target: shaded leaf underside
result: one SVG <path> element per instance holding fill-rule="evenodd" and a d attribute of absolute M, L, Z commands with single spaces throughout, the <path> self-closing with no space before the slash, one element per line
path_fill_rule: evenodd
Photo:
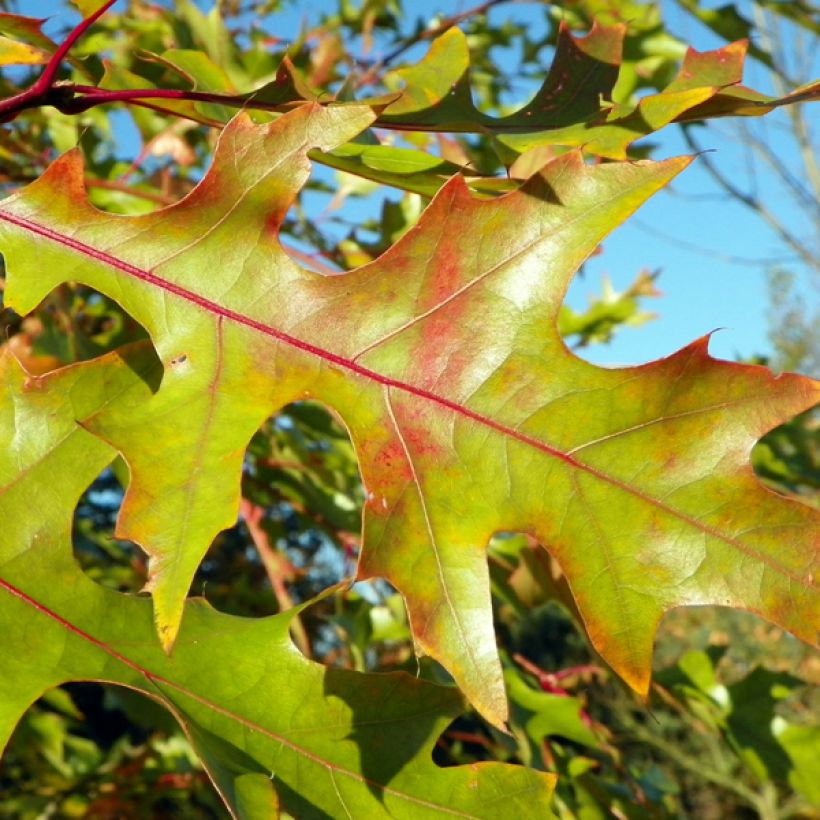
<path fill-rule="evenodd" d="M 155 614 L 163 645 L 174 643 L 192 575 L 216 532 L 236 521 L 242 456 L 250 437 L 270 413 L 293 399 L 314 398 L 334 408 L 350 429 L 367 493 L 359 576 L 385 576 L 404 594 L 417 647 L 441 661 L 480 712 L 497 725 L 504 725 L 506 704 L 492 625 L 485 546 L 496 531 L 527 531 L 560 561 L 596 649 L 637 691 L 647 691 L 654 631 L 664 611 L 679 605 L 720 604 L 752 609 L 813 643 L 818 638 L 814 512 L 765 490 L 752 475 L 747 454 L 763 432 L 817 401 L 818 385 L 810 379 L 711 360 L 705 338 L 666 359 L 640 367 L 606 370 L 580 361 L 565 349 L 555 325 L 570 276 L 606 234 L 684 167 L 688 160 L 586 167 L 575 152 L 558 158 L 516 193 L 491 201 L 475 200 L 458 177 L 443 188 L 415 227 L 375 263 L 337 277 L 321 277 L 300 268 L 282 252 L 275 232 L 308 172 L 307 150 L 328 150 L 366 127 L 374 116 L 367 108 L 305 106 L 262 128 L 238 117 L 223 133 L 213 166 L 196 191 L 175 206 L 138 218 L 98 213 L 85 200 L 79 155 L 65 155 L 39 181 L 0 206 L 0 238 L 9 273 L 6 303 L 25 313 L 63 280 L 83 281 L 114 298 L 147 328 L 165 369 L 161 387 L 145 401 L 114 403 L 83 421 L 84 427 L 123 454 L 131 474 L 117 533 L 141 544 L 149 554 Z"/>

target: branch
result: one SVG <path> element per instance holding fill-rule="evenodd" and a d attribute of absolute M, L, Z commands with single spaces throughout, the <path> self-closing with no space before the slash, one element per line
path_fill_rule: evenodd
<path fill-rule="evenodd" d="M 820 212 L 820 187 L 816 197 L 810 192 L 780 158 L 776 152 L 762 139 L 752 132 L 745 122 L 739 124 L 745 142 L 749 143 L 752 148 L 772 169 L 780 178 L 784 185 L 788 187 L 797 198 L 803 202 L 804 206 Z M 797 131 L 795 126 L 794 134 L 797 140 Z"/>
<path fill-rule="evenodd" d="M 747 787 L 736 778 L 718 771 L 712 766 L 706 765 L 701 761 L 683 751 L 680 746 L 659 737 L 643 728 L 640 724 L 629 718 L 624 721 L 627 725 L 627 730 L 634 740 L 655 748 L 681 768 L 708 782 L 712 783 L 734 794 L 751 807 L 758 808 L 761 802 L 761 796 Z"/>
<path fill-rule="evenodd" d="M 208 103 L 238 108 L 284 113 L 310 100 L 295 94 L 293 99 L 275 103 L 258 100 L 259 90 L 241 94 L 224 94 L 191 90 L 152 88 L 114 90 L 67 82 L 54 82 L 60 63 L 71 47 L 115 1 L 108 0 L 103 6 L 73 29 L 65 41 L 53 55 L 40 78 L 30 88 L 0 102 L 0 123 L 12 121 L 22 112 L 28 109 L 49 105 L 66 114 L 79 114 L 101 104 L 122 102 L 154 109 L 173 116 L 184 116 L 209 126 L 223 125 L 195 111 L 181 115 L 177 112 L 163 108 L 160 101 L 165 100 Z M 415 42 L 431 38 L 448 29 L 469 16 L 484 12 L 495 5 L 516 0 L 486 0 L 481 5 L 460 14 L 454 15 L 435 27 L 421 32 L 388 54 L 371 72 L 384 65 Z M 398 131 L 416 131 L 441 132 L 442 123 L 392 119 L 387 123 L 379 115 L 372 125 Z M 475 123 L 475 127 L 457 127 L 459 131 L 488 134 L 498 131 L 505 133 L 529 133 L 535 130 L 533 123 L 505 125 L 502 118 L 496 127 L 492 122 Z M 794 93 L 766 103 L 766 110 L 778 106 L 820 98 L 820 91 L 816 83 L 799 94 Z M 389 103 L 382 102 L 376 109 L 379 110 Z M 318 101 L 324 104 L 333 99 Z M 782 232 L 782 226 L 774 228 Z"/>
<path fill-rule="evenodd" d="M 818 200 L 820 200 L 820 167 L 800 110 L 790 107 L 789 114 L 792 124 L 794 137 L 797 142 L 808 180 Z M 782 54 L 784 50 L 778 29 L 768 26 L 765 12 L 753 3 L 753 14 L 762 39 L 765 43 L 766 47 L 770 54 Z M 773 72 L 773 81 L 776 89 L 781 96 L 788 90 L 788 79 L 783 71 L 776 69 Z M 778 33 L 776 45 L 773 38 L 775 29 Z"/>
<path fill-rule="evenodd" d="M 488 0 L 463 12 L 450 16 L 436 26 L 422 30 L 392 50 L 379 61 L 370 67 L 356 83 L 356 87 L 361 87 L 373 81 L 376 73 L 383 69 L 398 57 L 417 44 L 431 39 L 447 31 L 466 19 L 485 13 L 491 8 L 506 2 L 516 2 L 516 0 Z"/>
<path fill-rule="evenodd" d="M 100 17 L 114 4 L 115 0 L 105 0 L 107 1 L 88 17 L 83 19 L 68 35 L 52 56 L 37 81 L 28 89 L 10 98 L 0 101 L 0 122 L 6 122 L 14 119 L 19 112 L 26 109 L 59 101 L 64 94 L 63 88 L 54 83 L 61 64 L 71 48 Z"/>
<path fill-rule="evenodd" d="M 270 545 L 268 536 L 261 524 L 264 513 L 264 509 L 243 498 L 240 507 L 240 511 L 248 531 L 261 559 L 281 612 L 291 609 L 294 605 L 286 586 L 286 580 L 292 580 L 294 575 L 294 566 Z M 298 614 L 292 620 L 291 627 L 295 641 L 306 658 L 311 658 L 311 650 L 309 638 Z"/>
<path fill-rule="evenodd" d="M 690 242 L 673 235 L 657 229 L 653 226 L 633 216 L 631 223 L 645 233 L 667 243 L 691 252 L 706 256 L 731 264 L 751 266 L 774 266 L 793 261 L 794 256 L 750 257 L 740 256 L 723 252 L 712 248 L 708 248 L 697 242 Z"/>
<path fill-rule="evenodd" d="M 788 231 L 780 221 L 759 198 L 743 191 L 725 176 L 711 161 L 704 151 L 691 134 L 689 129 L 684 126 L 682 130 L 685 141 L 692 151 L 700 155 L 700 161 L 716 183 L 732 196 L 745 205 L 767 223 L 782 240 L 786 244 L 795 251 L 806 264 L 820 271 L 820 260 L 811 253 L 798 238 Z"/>

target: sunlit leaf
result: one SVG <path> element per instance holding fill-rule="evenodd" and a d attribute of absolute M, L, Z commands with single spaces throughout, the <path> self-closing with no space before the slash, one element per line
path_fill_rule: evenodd
<path fill-rule="evenodd" d="M 518 191 L 494 200 L 475 199 L 458 176 L 443 188 L 415 226 L 376 262 L 341 276 L 324 277 L 301 269 L 281 250 L 276 231 L 310 169 L 304 154 L 311 148 L 329 149 L 349 139 L 373 121 L 368 107 L 307 105 L 263 127 L 238 117 L 224 132 L 212 168 L 193 193 L 177 205 L 140 217 L 117 217 L 97 212 L 84 201 L 80 155 L 66 154 L 38 181 L 0 206 L 0 242 L 8 267 L 7 303 L 25 314 L 62 280 L 81 280 L 115 299 L 148 330 L 165 368 L 161 388 L 141 405 L 111 404 L 84 425 L 123 454 L 131 473 L 117 534 L 140 543 L 151 556 L 151 590 L 162 645 L 170 649 L 177 635 L 190 578 L 216 533 L 236 521 L 243 452 L 255 430 L 277 407 L 309 397 L 333 407 L 350 430 L 367 495 L 359 576 L 385 576 L 405 596 L 416 646 L 444 664 L 473 704 L 497 726 L 504 725 L 506 706 L 493 630 L 485 547 L 494 532 L 528 532 L 555 556 L 566 577 L 594 646 L 635 690 L 647 692 L 654 631 L 665 610 L 681 605 L 718 604 L 751 609 L 814 643 L 818 634 L 814 511 L 762 488 L 747 463 L 751 446 L 765 431 L 816 401 L 819 386 L 810 379 L 712 360 L 703 338 L 668 358 L 637 368 L 603 369 L 580 361 L 566 349 L 555 324 L 571 275 L 605 235 L 687 165 L 688 159 L 586 167 L 577 152 L 559 156 Z"/>

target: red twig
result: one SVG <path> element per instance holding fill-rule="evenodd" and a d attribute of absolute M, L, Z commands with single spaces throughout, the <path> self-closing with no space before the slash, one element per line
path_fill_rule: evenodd
<path fill-rule="evenodd" d="M 107 0 L 99 8 L 88 17 L 83 19 L 69 34 L 66 38 L 58 47 L 46 66 L 41 76 L 31 89 L 39 88 L 41 91 L 52 87 L 59 67 L 71 48 L 96 21 L 113 5 L 116 0 Z"/>
<path fill-rule="evenodd" d="M 0 102 L 0 122 L 10 121 L 19 113 L 26 109 L 46 104 L 56 104 L 63 97 L 70 98 L 74 93 L 68 88 L 55 87 L 55 78 L 63 60 L 71 48 L 90 27 L 97 20 L 114 4 L 115 0 L 107 0 L 96 11 L 79 23 L 59 46 L 46 65 L 40 77 L 29 89 Z"/>
<path fill-rule="evenodd" d="M 286 581 L 292 581 L 295 576 L 295 569 L 291 563 L 273 547 L 262 525 L 264 510 L 243 497 L 240 510 L 247 529 L 256 548 L 264 567 L 281 612 L 291 609 L 294 604 L 286 585 Z M 311 648 L 308 636 L 298 614 L 291 623 L 292 634 L 304 655 L 311 658 Z"/>
<path fill-rule="evenodd" d="M 544 691 L 561 696 L 568 696 L 569 692 L 559 683 L 569 677 L 585 674 L 597 675 L 603 677 L 607 673 L 600 667 L 589 664 L 565 668 L 551 673 L 542 669 L 522 655 L 515 653 L 512 658 L 518 665 L 538 679 L 539 684 Z"/>

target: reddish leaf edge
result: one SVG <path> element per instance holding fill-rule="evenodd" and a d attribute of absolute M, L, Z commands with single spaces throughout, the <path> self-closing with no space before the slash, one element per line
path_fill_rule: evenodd
<path fill-rule="evenodd" d="M 777 563 L 726 534 L 668 506 L 663 502 L 579 460 L 575 455 L 583 446 L 564 452 L 435 393 L 383 375 L 357 363 L 361 351 L 348 359 L 224 307 L 193 292 L 160 278 L 149 269 L 144 270 L 96 248 L 24 217 L 16 216 L 0 209 L 0 218 L 29 233 L 55 243 L 183 299 L 216 317 L 220 323 L 225 319 L 243 325 L 387 388 L 393 388 L 422 400 L 429 401 L 460 416 L 518 441 L 562 462 L 571 469 L 581 471 L 650 505 L 725 543 L 742 554 L 760 561 L 782 577 L 802 587 L 811 584 L 811 579 L 788 571 Z M 706 362 L 721 362 L 708 355 L 709 334 L 665 358 L 690 357 Z M 619 674 L 638 695 L 646 698 L 651 684 L 651 676 L 648 669 L 643 673 L 619 668 Z M 454 176 L 447 182 L 438 195 L 446 196 L 455 185 L 458 195 L 474 199 L 461 176 Z M 781 377 L 759 366 L 732 364 L 733 368 L 762 371 L 767 374 L 767 384 L 772 387 Z M 806 407 L 810 405 L 813 393 L 820 393 L 820 383 L 801 376 L 805 383 Z M 678 166 L 677 173 L 694 159 L 690 156 L 664 161 Z M 584 165 L 581 151 L 575 150 L 562 158 Z M 80 158 L 76 149 L 57 161 L 77 162 Z M 630 369 L 636 372 L 643 368 L 656 366 L 664 358 Z M 629 433 L 631 428 L 625 428 L 607 437 L 613 437 Z M 775 492 L 758 482 L 765 491 L 776 496 Z M 800 636 L 809 643 L 815 643 L 810 637 Z M 765 613 L 748 609 L 765 618 Z M 754 477 L 749 464 L 746 473 Z M 168 653 L 173 647 L 163 644 Z M 773 427 L 784 418 L 771 422 Z M 757 435 L 763 435 L 767 429 L 761 429 Z M 589 633 L 596 646 L 595 636 Z M 515 192 L 504 195 L 514 197 Z"/>
<path fill-rule="evenodd" d="M 25 110 L 50 105 L 65 114 L 75 115 L 100 105 L 120 102 L 157 110 L 167 115 L 178 116 L 177 112 L 161 106 L 162 99 L 219 104 L 244 110 L 248 108 L 282 113 L 306 101 L 336 105 L 350 104 L 336 99 L 321 100 L 311 94 L 276 104 L 259 103 L 255 98 L 263 88 L 235 95 L 189 90 L 154 88 L 113 90 L 73 83 L 55 84 L 56 75 L 63 60 L 67 58 L 72 47 L 116 1 L 106 0 L 100 7 L 77 25 L 60 44 L 35 83 L 24 91 L 0 101 L 0 123 L 12 121 Z M 820 100 L 820 82 L 812 82 L 780 98 L 770 98 L 741 85 L 739 79 L 725 85 L 703 86 L 712 90 L 711 97 L 676 116 L 672 122 L 692 122 L 726 115 L 757 116 L 782 105 Z M 585 52 L 585 47 L 603 37 L 611 37 L 618 53 L 616 63 L 600 57 L 595 60 L 620 69 L 626 24 L 603 26 L 596 19 L 587 34 L 574 35 L 564 20 L 559 24 L 559 41 Z M 476 127 L 454 129 L 467 133 L 505 135 L 536 133 L 544 129 L 536 124 L 517 126 L 506 124 L 526 114 L 539 95 L 540 89 L 527 104 L 507 116 L 495 118 L 476 110 Z M 392 130 L 441 131 L 441 124 L 401 120 L 400 115 L 389 116 L 389 107 L 403 96 L 401 92 L 358 101 L 371 107 L 378 117 L 374 125 Z M 745 100 L 743 105 L 728 111 L 705 111 L 712 97 L 722 90 L 748 92 L 759 98 Z M 748 48 L 748 39 L 740 39 L 715 50 L 702 52 L 689 48 L 687 57 L 714 54 L 740 49 L 744 57 Z M 279 69 L 291 75 L 296 70 L 286 55 Z M 222 125 L 202 117 L 199 123 L 211 126 Z M 554 65 L 547 70 L 545 86 L 552 76 Z M 445 37 L 454 25 L 439 31 Z"/>

